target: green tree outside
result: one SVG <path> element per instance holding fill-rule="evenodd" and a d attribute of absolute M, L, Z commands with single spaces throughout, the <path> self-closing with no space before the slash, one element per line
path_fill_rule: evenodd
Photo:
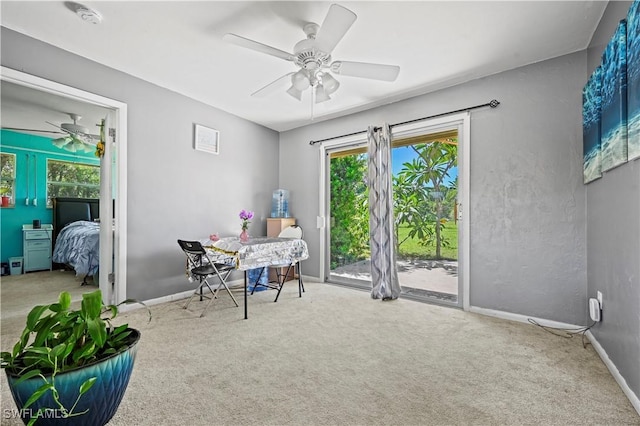
<path fill-rule="evenodd" d="M 396 235 L 400 253 L 402 244 L 409 239 L 417 239 L 422 246 L 435 246 L 435 259 L 443 259 L 442 249 L 449 246 L 450 240 L 442 231 L 448 226 L 454 226 L 454 209 L 457 197 L 457 177 L 448 185 L 446 181 L 452 168 L 457 165 L 457 144 L 435 141 L 427 144 L 418 144 L 409 146 L 416 152 L 416 157 L 410 162 L 404 163 L 402 170 L 394 178 L 394 210 L 396 225 Z M 401 238 L 397 231 L 402 226 L 409 227 L 409 232 Z M 447 225 L 450 221 L 453 225 Z"/>
<path fill-rule="evenodd" d="M 330 264 L 332 269 L 342 265 L 351 263 L 369 258 L 369 242 L 368 188 L 366 184 L 367 174 L 367 154 L 356 154 L 331 159 L 330 168 L 330 180 L 331 190 L 330 205 L 331 219 Z"/>
<path fill-rule="evenodd" d="M 61 161 L 53 160 L 48 160 L 47 173 L 47 188 L 48 204 L 51 205 L 51 199 L 55 197 L 94 198 L 99 198 L 100 194 L 100 170 L 99 166 Z"/>
<path fill-rule="evenodd" d="M 455 223 L 455 208 L 457 197 L 457 176 L 452 180 L 450 175 L 457 162 L 457 139 L 439 142 L 411 145 L 416 155 L 412 161 L 404 163 L 400 172 L 393 176 L 395 228 L 398 258 L 443 259 L 457 260 L 457 227 Z M 369 243 L 369 225 L 367 175 L 367 154 L 355 154 L 331 159 L 330 175 L 331 195 L 330 205 L 331 213 L 331 228 L 330 257 L 331 269 L 366 259 L 370 256 Z"/>

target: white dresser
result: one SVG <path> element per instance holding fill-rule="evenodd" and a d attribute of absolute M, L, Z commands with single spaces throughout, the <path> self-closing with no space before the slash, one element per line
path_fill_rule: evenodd
<path fill-rule="evenodd" d="M 40 229 L 34 229 L 32 224 L 22 225 L 23 237 L 23 254 L 24 258 L 23 263 L 25 273 L 27 272 L 52 269 L 52 230 L 53 228 L 51 224 L 42 224 Z"/>

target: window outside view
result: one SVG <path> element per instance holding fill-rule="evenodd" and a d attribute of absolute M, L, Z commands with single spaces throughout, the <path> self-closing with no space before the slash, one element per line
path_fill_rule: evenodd
<path fill-rule="evenodd" d="M 96 198 L 100 198 L 100 166 L 47 159 L 47 206 L 51 208 L 52 204 L 51 199 L 55 197 Z"/>
<path fill-rule="evenodd" d="M 15 199 L 14 195 L 15 191 L 15 180 L 16 158 L 16 154 L 2 153 L 0 156 L 1 161 L 0 162 L 0 195 L 2 199 L 1 202 L 2 207 L 7 207 L 15 204 Z"/>
<path fill-rule="evenodd" d="M 399 279 L 404 294 L 424 298 L 435 298 L 457 303 L 458 286 L 457 271 L 458 248 L 457 207 L 457 137 L 448 137 L 426 143 L 402 144 L 402 140 L 393 142 L 392 159 L 397 266 Z M 370 286 L 368 191 L 366 185 L 367 175 L 367 160 L 366 147 L 358 151 L 345 151 L 332 154 L 330 166 L 330 280 Z"/>

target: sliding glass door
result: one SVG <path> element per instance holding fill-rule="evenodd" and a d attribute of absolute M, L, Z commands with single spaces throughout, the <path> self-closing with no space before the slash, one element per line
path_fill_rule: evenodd
<path fill-rule="evenodd" d="M 436 299 L 446 303 L 458 304 L 458 228 L 457 215 L 458 179 L 457 130 L 452 130 L 397 140 L 393 141 L 392 156 L 395 224 L 397 251 L 397 264 L 399 281 L 404 295 L 416 298 Z"/>
<path fill-rule="evenodd" d="M 329 183 L 328 187 L 329 225 L 329 280 L 342 282 L 358 286 L 370 286 L 370 270 L 368 189 L 366 184 L 367 174 L 367 161 L 366 146 L 339 150 L 328 153 Z"/>
<path fill-rule="evenodd" d="M 394 197 L 394 214 L 398 276 L 404 297 L 455 305 L 459 305 L 458 254 L 458 130 L 454 129 L 392 140 L 392 173 Z M 364 288 L 371 289 L 366 141 L 359 144 L 328 149 L 326 155 L 327 255 L 327 281 Z"/>

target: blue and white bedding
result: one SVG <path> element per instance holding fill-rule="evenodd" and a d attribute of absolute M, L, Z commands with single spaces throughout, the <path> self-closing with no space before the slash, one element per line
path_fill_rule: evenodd
<path fill-rule="evenodd" d="M 52 259 L 55 263 L 62 263 L 70 265 L 76 272 L 77 276 L 93 275 L 98 271 L 99 265 L 99 241 L 100 223 L 85 221 L 77 221 L 68 224 L 61 230 L 57 237 Z"/>

